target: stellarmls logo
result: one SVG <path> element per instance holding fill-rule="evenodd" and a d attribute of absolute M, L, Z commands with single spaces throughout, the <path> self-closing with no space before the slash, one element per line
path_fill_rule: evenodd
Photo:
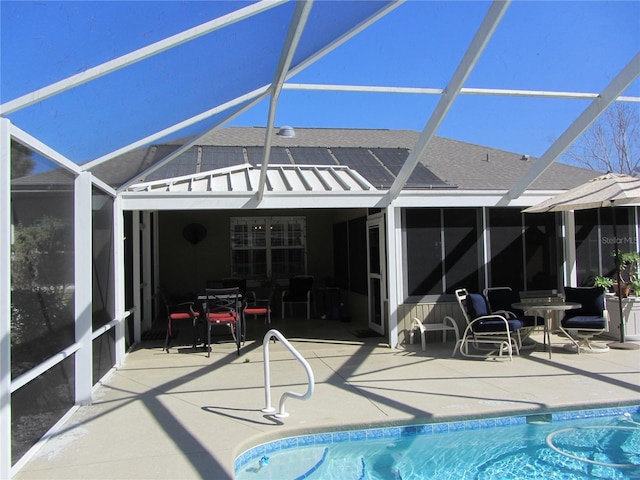
<path fill-rule="evenodd" d="M 637 242 L 635 238 L 631 237 L 603 237 L 602 239 L 602 243 L 606 245 L 619 244 L 636 244 Z"/>

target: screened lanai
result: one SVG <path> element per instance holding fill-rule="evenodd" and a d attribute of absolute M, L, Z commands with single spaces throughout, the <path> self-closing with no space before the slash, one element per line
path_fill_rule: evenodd
<path fill-rule="evenodd" d="M 613 104 L 640 106 L 638 4 L 600 2 L 588 13 L 581 4 L 512 2 L 290 1 L 276 0 L 255 2 L 58 2 L 4 1 L 0 3 L 0 202 L 2 225 L 0 229 L 0 478 L 10 478 L 48 430 L 59 427 L 76 406 L 91 403 L 94 386 L 122 362 L 128 348 L 137 342 L 152 311 L 158 272 L 157 226 L 168 211 L 183 215 L 202 210 L 233 217 L 296 215 L 296 209 L 327 213 L 333 224 L 355 220 L 378 226 L 385 245 L 383 292 L 361 294 L 364 309 L 377 297 L 390 347 L 399 345 L 398 309 L 407 299 L 403 223 L 409 208 L 476 208 L 480 220 L 489 208 L 523 209 L 573 186 L 583 177 L 568 175 L 558 184 L 550 173 L 566 150 Z M 302 167 L 287 166 L 301 185 L 275 184 L 274 173 L 287 179 L 281 160 L 295 148 L 402 148 L 405 153 L 383 183 L 375 184 L 353 163 L 330 167 L 310 160 Z M 251 159 L 221 167 L 204 183 L 223 177 L 228 188 L 232 172 L 250 180 L 246 189 L 195 187 L 199 172 L 186 173 L 176 166 L 190 151 L 226 147 L 253 148 Z M 510 153 L 508 175 L 495 175 L 496 185 L 470 183 L 476 177 L 455 179 L 465 169 L 456 156 L 437 148 L 444 138 Z M 260 141 L 228 138 L 226 127 L 255 127 Z M 569 26 L 596 19 L 600 28 L 583 28 L 579 36 L 566 35 Z M 392 144 L 383 144 L 384 132 L 411 132 Z M 630 230 L 637 236 L 636 210 L 624 215 Z M 568 266 L 558 273 L 569 283 L 578 281 Z M 304 128 L 315 129 L 314 143 L 303 144 Z M 538 151 L 531 151 L 527 138 L 540 137 Z M 353 139 L 364 129 L 373 137 L 358 143 Z M 287 145 L 285 125 L 299 134 Z M 561 217 L 563 228 L 575 220 L 569 215 Z M 425 188 L 424 170 L 435 174 Z M 502 158 L 493 150 L 483 161 Z"/>

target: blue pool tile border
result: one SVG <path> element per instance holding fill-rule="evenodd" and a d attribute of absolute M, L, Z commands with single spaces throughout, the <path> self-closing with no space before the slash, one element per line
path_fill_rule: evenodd
<path fill-rule="evenodd" d="M 304 435 L 284 438 L 256 446 L 244 452 L 235 459 L 234 464 L 235 472 L 265 455 L 283 450 L 312 445 L 316 446 L 385 438 L 390 439 L 396 439 L 417 436 L 437 434 L 527 424 L 527 416 L 535 416 L 540 414 L 533 413 L 529 415 L 522 415 L 438 423 L 374 428 L 370 429 L 338 431 Z M 629 414 L 640 414 L 640 405 L 632 406 L 590 409 L 551 413 L 551 421 L 555 422 Z"/>

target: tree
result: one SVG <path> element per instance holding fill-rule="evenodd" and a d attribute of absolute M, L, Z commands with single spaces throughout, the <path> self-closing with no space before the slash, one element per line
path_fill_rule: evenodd
<path fill-rule="evenodd" d="M 13 141 L 11 143 L 11 178 L 19 178 L 31 174 L 35 166 L 35 162 L 33 159 L 31 150 L 27 147 L 17 142 Z"/>
<path fill-rule="evenodd" d="M 617 102 L 606 111 L 573 145 L 565 155 L 566 159 L 573 163 L 598 171 L 604 172 L 623 173 L 633 175 L 640 171 L 640 109 L 637 104 L 628 104 Z"/>

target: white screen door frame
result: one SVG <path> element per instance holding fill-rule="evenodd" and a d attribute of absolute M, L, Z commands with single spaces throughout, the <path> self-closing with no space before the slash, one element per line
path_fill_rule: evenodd
<path fill-rule="evenodd" d="M 385 334 L 387 293 L 386 262 L 386 250 L 385 219 L 383 213 L 367 218 L 367 272 L 368 294 L 368 325 L 370 329 L 383 335 Z"/>

